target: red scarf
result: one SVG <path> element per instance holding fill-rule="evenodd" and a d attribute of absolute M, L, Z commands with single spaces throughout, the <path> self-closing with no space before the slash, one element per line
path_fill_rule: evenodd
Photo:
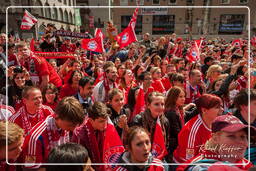
<path fill-rule="evenodd" d="M 97 139 L 94 128 L 92 126 L 88 119 L 85 124 L 85 126 L 86 134 L 84 136 L 86 145 L 92 158 L 91 157 L 92 163 L 102 163 L 103 144 L 104 140 L 104 132 L 100 131 L 98 131 L 98 141 Z"/>
<path fill-rule="evenodd" d="M 25 108 L 25 106 L 20 109 L 22 114 L 21 115 L 23 128 L 25 132 L 25 134 L 29 132 L 32 128 L 35 125 L 32 125 L 30 119 L 29 121 L 29 116 L 27 110 Z M 38 115 L 34 117 L 36 117 L 38 122 L 43 121 L 44 119 L 43 113 L 41 109 L 39 109 L 36 113 L 35 115 Z"/>

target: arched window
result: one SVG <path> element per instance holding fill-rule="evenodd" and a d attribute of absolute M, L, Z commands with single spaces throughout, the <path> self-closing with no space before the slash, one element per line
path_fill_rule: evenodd
<path fill-rule="evenodd" d="M 58 19 L 58 15 L 57 8 L 53 7 L 55 8 L 52 8 L 52 19 L 57 20 Z"/>
<path fill-rule="evenodd" d="M 34 12 L 40 16 L 40 17 L 44 17 L 44 8 L 34 8 Z M 43 6 L 43 5 L 40 0 L 38 0 L 35 2 L 35 6 Z"/>
<path fill-rule="evenodd" d="M 59 10 L 59 20 L 62 21 L 63 21 L 63 12 L 61 7 Z"/>
<path fill-rule="evenodd" d="M 71 10 L 69 13 L 69 21 L 67 22 L 72 23 L 73 23 L 72 19 L 73 21 Z"/>
<path fill-rule="evenodd" d="M 47 18 L 51 18 L 51 12 L 50 5 L 47 3 L 44 5 L 48 8 L 45 8 L 45 17 Z"/>
<path fill-rule="evenodd" d="M 65 9 L 63 20 L 64 22 L 68 22 L 68 14 L 66 10 Z"/>

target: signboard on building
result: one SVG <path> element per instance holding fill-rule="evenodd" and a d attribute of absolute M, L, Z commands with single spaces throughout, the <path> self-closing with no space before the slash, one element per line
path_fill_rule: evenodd
<path fill-rule="evenodd" d="M 142 8 L 141 11 L 141 15 L 167 15 L 168 11 L 168 9 L 166 8 Z"/>
<path fill-rule="evenodd" d="M 231 34 L 233 33 L 235 34 L 240 33 L 240 35 L 243 31 L 245 16 L 244 14 L 225 14 L 220 16 L 219 33 L 227 33 Z"/>
<path fill-rule="evenodd" d="M 82 24 L 81 23 L 80 10 L 81 9 L 75 9 L 75 23 L 77 26 L 81 26 Z"/>

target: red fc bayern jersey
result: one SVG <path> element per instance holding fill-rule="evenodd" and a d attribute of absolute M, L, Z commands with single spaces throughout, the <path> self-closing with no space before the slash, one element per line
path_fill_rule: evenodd
<path fill-rule="evenodd" d="M 52 116 L 48 116 L 44 121 L 40 122 L 34 126 L 29 135 L 26 136 L 25 139 L 23 146 L 22 158 L 24 163 L 26 163 L 24 167 L 33 169 L 38 168 L 40 167 L 41 163 L 45 163 L 47 160 L 49 152 L 56 146 L 66 143 L 70 141 L 69 134 L 69 132 L 61 129 L 56 126 L 55 118 Z"/>
<path fill-rule="evenodd" d="M 47 116 L 52 115 L 54 115 L 54 113 L 52 109 L 48 106 L 42 105 L 39 110 L 38 110 L 36 114 L 32 115 L 30 115 L 27 111 L 25 106 L 23 106 L 13 115 L 9 117 L 9 121 L 15 123 L 21 127 L 24 131 L 25 135 L 39 122 L 44 120 Z"/>
<path fill-rule="evenodd" d="M 178 146 L 174 152 L 173 154 L 173 158 L 176 163 L 183 163 L 190 159 L 199 154 L 200 147 L 211 137 L 211 131 L 205 124 L 202 119 L 200 114 L 199 114 L 193 118 L 188 122 L 186 124 L 182 129 L 178 135 Z"/>

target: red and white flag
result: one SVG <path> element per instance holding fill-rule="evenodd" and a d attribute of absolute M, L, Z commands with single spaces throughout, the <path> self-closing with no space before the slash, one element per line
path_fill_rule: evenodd
<path fill-rule="evenodd" d="M 83 39 L 81 43 L 82 43 L 82 48 L 87 49 L 85 50 L 96 52 L 103 53 L 105 51 L 100 37 L 94 37 L 96 38 L 88 39 Z"/>
<path fill-rule="evenodd" d="M 125 150 L 125 149 L 119 136 L 114 126 L 109 117 L 108 118 L 108 122 L 107 127 L 105 131 L 104 145 L 103 148 L 103 163 L 106 163 L 110 165 L 105 165 L 105 171 L 111 171 L 117 166 L 112 164 L 114 163 L 118 163 L 118 161 L 121 155 Z"/>
<path fill-rule="evenodd" d="M 189 51 L 189 53 L 187 57 L 187 58 L 190 63 L 200 60 L 200 49 L 202 42 L 201 38 L 200 40 L 195 40 L 193 44 L 192 45 L 192 46 Z"/>
<path fill-rule="evenodd" d="M 94 35 L 96 39 L 96 37 L 100 37 L 101 42 L 102 46 L 103 47 L 104 47 L 103 43 L 104 37 L 104 35 L 102 31 L 100 30 L 102 29 L 96 28 L 95 31 L 95 35 Z M 103 48 L 104 53 L 105 51 L 105 49 Z"/>
<path fill-rule="evenodd" d="M 161 160 L 168 154 L 165 144 L 164 135 L 163 137 L 162 129 L 159 117 L 158 118 L 156 124 L 154 135 L 153 139 L 152 150 L 151 152 L 154 157 Z"/>
<path fill-rule="evenodd" d="M 129 26 L 123 30 L 120 34 L 116 36 L 116 40 L 118 43 L 120 47 L 121 48 L 125 47 L 131 44 L 132 43 L 137 41 L 136 35 L 134 29 L 130 26 Z"/>
<path fill-rule="evenodd" d="M 23 30 L 30 30 L 31 28 L 31 26 L 32 28 L 34 24 L 37 23 L 38 20 L 26 10 L 25 11 L 22 21 L 20 29 L 21 28 Z"/>
<path fill-rule="evenodd" d="M 242 41 L 240 39 L 236 39 L 232 41 L 232 46 L 234 46 L 240 48 L 242 47 Z"/>
<path fill-rule="evenodd" d="M 128 27 L 131 26 L 134 30 L 135 28 L 137 19 L 138 13 L 139 8 L 136 8 L 130 21 L 128 25 Z"/>
<path fill-rule="evenodd" d="M 251 42 L 252 46 L 256 46 L 256 36 L 254 36 L 251 38 Z"/>

